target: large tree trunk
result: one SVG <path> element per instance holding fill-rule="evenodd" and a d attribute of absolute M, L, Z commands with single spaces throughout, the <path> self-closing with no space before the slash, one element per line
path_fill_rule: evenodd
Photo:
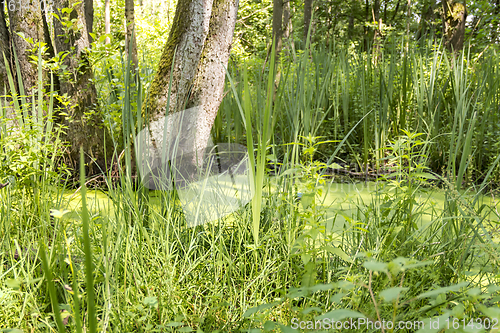
<path fill-rule="evenodd" d="M 80 30 L 73 30 L 65 32 L 61 23 L 58 19 L 54 17 L 54 29 L 56 53 L 64 52 L 69 54 L 64 58 L 65 74 L 60 76 L 60 95 L 66 95 L 70 97 L 65 111 L 68 116 L 60 120 L 67 127 L 65 139 L 70 143 L 70 157 L 75 167 L 79 162 L 79 149 L 82 145 L 85 155 L 85 162 L 89 169 L 90 174 L 106 169 L 106 161 L 105 150 L 109 157 L 113 150 L 111 138 L 103 127 L 102 123 L 95 112 L 97 104 L 97 93 L 93 81 L 93 74 L 89 62 L 87 52 L 90 47 L 89 37 L 87 27 L 87 20 L 85 6 L 82 2 L 77 3 L 77 0 L 55 0 L 54 7 L 61 20 L 75 19 Z M 63 8 L 74 8 L 69 17 L 61 12 Z M 94 162 L 98 165 L 95 169 Z"/>
<path fill-rule="evenodd" d="M 135 34 L 134 30 L 135 26 L 134 11 L 134 0 L 125 0 L 125 10 L 126 26 L 125 47 L 127 58 L 131 64 L 132 71 L 135 73 L 135 70 L 138 66 L 137 47 Z"/>
<path fill-rule="evenodd" d="M 44 42 L 44 37 L 42 15 L 40 8 L 33 3 L 28 6 L 19 6 L 17 1 L 14 6 L 8 6 L 9 24 L 11 35 L 11 44 L 16 53 L 17 59 L 17 63 L 20 69 L 21 77 L 26 95 L 30 95 L 37 82 L 37 65 L 30 63 L 33 46 L 24 39 L 31 39 L 35 43 Z M 25 34 L 23 39 L 18 33 Z M 11 67 L 15 72 L 15 65 Z"/>
<path fill-rule="evenodd" d="M 462 2 L 446 0 L 442 0 L 443 12 L 443 34 L 445 41 L 445 46 L 450 50 L 457 52 L 462 50 L 465 36 L 465 26 L 467 13 L 465 0 Z"/>
<path fill-rule="evenodd" d="M 201 166 L 205 149 L 210 139 L 210 132 L 223 96 L 225 69 L 227 67 L 237 14 L 238 0 L 178 0 L 172 29 L 161 58 L 156 75 L 151 85 L 146 103 L 144 103 L 143 114 L 150 119 L 148 130 L 152 145 L 159 150 L 163 147 L 176 150 L 176 156 L 186 156 L 184 167 L 188 168 Z M 164 129 L 165 116 L 168 116 L 167 129 Z M 170 103 L 166 105 L 170 89 Z M 137 159 L 141 160 L 144 156 L 138 154 Z M 172 85 L 168 84 L 172 75 Z M 164 138 L 164 130 L 168 136 Z M 152 156 L 153 160 L 159 156 Z"/>

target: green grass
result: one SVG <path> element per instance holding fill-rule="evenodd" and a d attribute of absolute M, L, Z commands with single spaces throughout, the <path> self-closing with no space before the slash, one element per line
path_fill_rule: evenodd
<path fill-rule="evenodd" d="M 127 151 L 119 185 L 106 176 L 107 192 L 87 189 L 83 171 L 78 189 L 64 188 L 64 174 L 59 168 L 61 145 L 51 120 L 52 102 L 42 99 L 40 91 L 30 106 L 14 95 L 12 104 L 22 127 L 14 133 L 2 122 L 2 138 L 9 134 L 15 145 L 3 143 L 1 181 L 5 181 L 17 166 L 18 179 L 0 191 L 0 328 L 39 332 L 167 332 L 292 331 L 292 319 L 308 320 L 362 316 L 375 320 L 416 320 L 432 318 L 498 318 L 499 250 L 499 219 L 497 190 L 491 183 L 498 174 L 498 149 L 490 140 L 497 129 L 498 78 L 490 73 L 491 60 L 451 58 L 440 50 L 400 52 L 397 46 L 389 47 L 376 64 L 370 56 L 340 47 L 330 50 L 315 50 L 297 55 L 299 61 L 282 70 L 280 85 L 274 88 L 274 59 L 268 74 L 228 71 L 230 93 L 225 98 L 213 133 L 218 142 L 244 142 L 248 149 L 253 200 L 227 216 L 190 228 L 178 193 L 135 188 L 131 181 L 131 144 L 143 121 L 132 105 L 140 105 L 145 92 L 126 75 L 122 99 L 123 126 L 117 144 Z M 392 176 L 383 176 L 375 183 L 344 182 L 346 177 L 327 178 L 327 167 L 336 167 L 341 158 L 363 169 L 368 164 L 393 171 Z M 268 169 L 271 162 L 281 166 L 275 175 L 269 176 Z M 39 137 L 40 146 L 27 144 Z M 43 121 L 39 110 L 49 110 Z M 481 150 L 488 155 L 480 159 Z"/>

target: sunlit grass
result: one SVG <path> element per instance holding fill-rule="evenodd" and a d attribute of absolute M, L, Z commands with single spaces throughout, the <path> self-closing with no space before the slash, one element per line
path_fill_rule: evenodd
<path fill-rule="evenodd" d="M 191 331 L 241 331 L 252 328 L 288 330 L 293 316 L 309 320 L 336 310 L 351 310 L 376 320 L 378 310 L 384 318 L 413 319 L 441 314 L 471 318 L 490 316 L 496 310 L 495 292 L 485 288 L 499 284 L 498 230 L 499 206 L 494 186 L 489 186 L 500 159 L 487 139 L 499 112 L 492 109 L 498 97 L 498 83 L 479 62 L 447 58 L 439 48 L 427 54 L 414 50 L 406 56 L 393 47 L 375 64 L 370 56 L 339 50 L 319 50 L 304 54 L 281 76 L 280 85 L 275 88 L 273 70 L 264 75 L 228 73 L 230 92 L 225 98 L 214 133 L 220 141 L 246 143 L 250 167 L 251 202 L 214 219 L 193 208 L 195 220 L 206 222 L 193 227 L 189 225 L 181 191 L 150 191 L 132 181 L 132 152 L 131 145 L 144 120 L 132 108 L 141 104 L 144 86 L 132 87 L 130 76 L 124 76 L 121 141 L 115 143 L 128 151 L 119 166 L 120 180 L 105 175 L 105 191 L 86 189 L 84 174 L 77 189 L 64 188 L 61 174 L 40 173 L 33 183 L 14 183 L 0 190 L 0 328 L 16 328 L 28 331 Z M 370 164 L 393 174 L 382 174 L 377 182 L 358 182 L 336 174 L 326 177 L 327 168 L 341 167 L 333 163 L 348 158 L 359 170 Z M 19 116 L 29 112 L 37 117 L 41 99 L 33 99 L 35 108 L 25 110 L 16 98 Z M 478 164 L 479 139 L 493 157 Z M 390 303 L 381 299 L 399 287 L 408 289 Z M 212 189 L 228 189 L 235 184 L 223 181 Z M 472 173 L 483 176 L 472 187 Z M 488 125 L 478 122 L 481 116 L 490 119 Z M 55 161 L 47 164 L 47 170 L 57 167 Z M 429 170 L 435 162 L 441 167 L 437 170 Z M 196 206 L 196 195 L 187 198 Z M 270 176 L 270 164 L 278 165 Z M 494 310 L 482 311 L 481 304 Z"/>

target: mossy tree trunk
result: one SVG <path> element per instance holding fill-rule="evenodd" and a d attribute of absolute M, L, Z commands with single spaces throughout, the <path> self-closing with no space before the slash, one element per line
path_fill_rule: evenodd
<path fill-rule="evenodd" d="M 30 62 L 32 51 L 37 43 L 44 42 L 44 34 L 42 17 L 42 13 L 40 7 L 36 5 L 36 1 L 31 1 L 29 6 L 20 5 L 18 1 L 11 6 L 7 6 L 8 10 L 10 37 L 11 47 L 15 50 L 25 93 L 26 95 L 30 95 L 37 82 L 37 65 Z M 12 61 L 13 74 L 16 72 L 14 62 Z M 11 54 L 12 60 L 14 55 Z"/>
<path fill-rule="evenodd" d="M 132 70 L 135 73 L 136 68 L 138 67 L 137 46 L 136 39 L 134 30 L 135 26 L 134 9 L 134 0 L 125 0 L 125 14 L 126 24 L 125 47 L 127 59 L 130 61 Z"/>
<path fill-rule="evenodd" d="M 457 1 L 443 0 L 442 3 L 443 11 L 442 9 L 443 17 L 443 34 L 445 41 L 445 46 L 450 50 L 457 52 L 461 51 L 463 47 L 465 35 L 465 26 L 467 15 L 466 4 L 465 0 L 461 1 Z"/>
<path fill-rule="evenodd" d="M 93 74 L 88 57 L 88 52 L 90 44 L 87 26 L 89 11 L 84 9 L 88 1 L 82 2 L 75 0 L 55 0 L 54 9 L 59 18 L 54 18 L 54 32 L 55 38 L 54 42 L 56 54 L 62 52 L 67 54 L 63 61 L 66 68 L 59 76 L 60 86 L 59 94 L 68 96 L 68 104 L 65 109 L 66 116 L 60 117 L 60 121 L 67 127 L 65 138 L 70 144 L 69 152 L 72 164 L 75 168 L 79 163 L 79 148 L 83 147 L 85 159 L 89 174 L 98 173 L 105 170 L 113 152 L 111 137 L 103 125 L 101 116 L 97 112 L 97 92 L 93 81 Z M 62 22 L 75 19 L 77 23 L 71 29 L 65 29 Z M 62 12 L 62 8 L 73 8 L 69 15 Z"/>
<path fill-rule="evenodd" d="M 203 158 L 203 152 L 206 147 L 210 137 L 210 132 L 223 96 L 225 73 L 229 58 L 236 19 L 238 4 L 238 0 L 179 0 L 176 9 L 173 26 L 161 57 L 157 72 L 150 89 L 147 100 L 143 108 L 143 113 L 150 121 L 150 134 L 154 145 L 163 142 L 163 124 L 160 120 L 158 127 L 151 125 L 166 115 L 171 119 L 185 110 L 195 110 L 195 112 L 186 112 L 190 118 L 185 120 L 181 127 L 175 127 L 174 137 L 179 143 L 178 149 L 184 152 L 192 153 L 194 157 L 190 162 L 200 166 Z M 170 89 L 170 103 L 166 108 Z M 172 74 L 172 83 L 170 86 L 170 78 Z"/>

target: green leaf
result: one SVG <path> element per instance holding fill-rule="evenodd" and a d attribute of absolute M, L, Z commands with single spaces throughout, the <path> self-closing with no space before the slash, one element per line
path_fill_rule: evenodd
<path fill-rule="evenodd" d="M 276 324 L 276 323 L 272 321 L 266 321 L 264 325 L 264 330 L 269 331 L 273 330 L 274 328 L 275 330 Z"/>
<path fill-rule="evenodd" d="M 321 291 L 330 290 L 336 287 L 335 286 L 334 284 L 317 284 L 313 286 L 308 289 L 312 291 L 312 292 Z"/>
<path fill-rule="evenodd" d="M 483 305 L 479 305 L 479 310 L 487 316 L 491 318 L 500 318 L 500 308 L 496 307 L 489 307 L 489 308 Z"/>
<path fill-rule="evenodd" d="M 374 261 L 368 261 L 363 263 L 363 266 L 367 269 L 371 271 L 381 271 L 386 272 L 387 270 L 387 266 L 389 266 L 385 263 Z"/>
<path fill-rule="evenodd" d="M 256 307 L 251 308 L 245 311 L 245 312 L 243 315 L 243 317 L 247 318 L 257 313 L 270 308 L 274 307 L 277 303 L 275 302 L 271 303 L 262 304 Z"/>
<path fill-rule="evenodd" d="M 417 177 L 427 179 L 437 180 L 438 178 L 433 175 L 429 173 L 422 172 L 418 172 L 416 173 L 412 173 L 411 176 L 413 177 Z"/>
<path fill-rule="evenodd" d="M 21 282 L 15 279 L 7 279 L 5 282 L 5 283 L 7 287 L 15 290 L 19 290 L 21 285 Z"/>
<path fill-rule="evenodd" d="M 302 277 L 302 287 L 309 288 L 307 287 L 311 287 L 315 284 L 316 276 L 316 266 L 314 262 L 310 261 L 305 266 L 305 271 Z"/>
<path fill-rule="evenodd" d="M 470 284 L 467 282 L 463 282 L 458 284 L 447 287 L 444 287 L 429 291 L 421 294 L 416 297 L 419 298 L 434 297 L 441 294 L 451 292 L 458 291 L 462 288 L 467 286 Z"/>
<path fill-rule="evenodd" d="M 315 198 L 315 194 L 314 192 L 312 193 L 303 193 L 301 197 L 300 202 L 304 209 L 306 209 L 311 206 Z"/>
<path fill-rule="evenodd" d="M 384 290 L 380 292 L 380 296 L 385 300 L 383 301 L 390 302 L 394 300 L 397 299 L 401 292 L 408 290 L 408 288 L 404 287 L 393 287 Z"/>
<path fill-rule="evenodd" d="M 156 307 L 158 305 L 158 301 L 156 296 L 151 296 L 153 297 L 147 297 L 143 300 L 143 304 L 150 307 Z"/>
<path fill-rule="evenodd" d="M 337 309 L 315 318 L 317 320 L 321 320 L 327 318 L 328 318 L 332 321 L 339 321 L 346 318 L 365 318 L 365 316 L 359 312 L 347 309 Z"/>
<path fill-rule="evenodd" d="M 327 245 L 326 247 L 325 245 L 325 250 L 332 254 L 339 256 L 341 259 L 350 263 L 354 262 L 353 261 L 343 250 L 337 247 L 332 247 L 334 246 Z"/>

